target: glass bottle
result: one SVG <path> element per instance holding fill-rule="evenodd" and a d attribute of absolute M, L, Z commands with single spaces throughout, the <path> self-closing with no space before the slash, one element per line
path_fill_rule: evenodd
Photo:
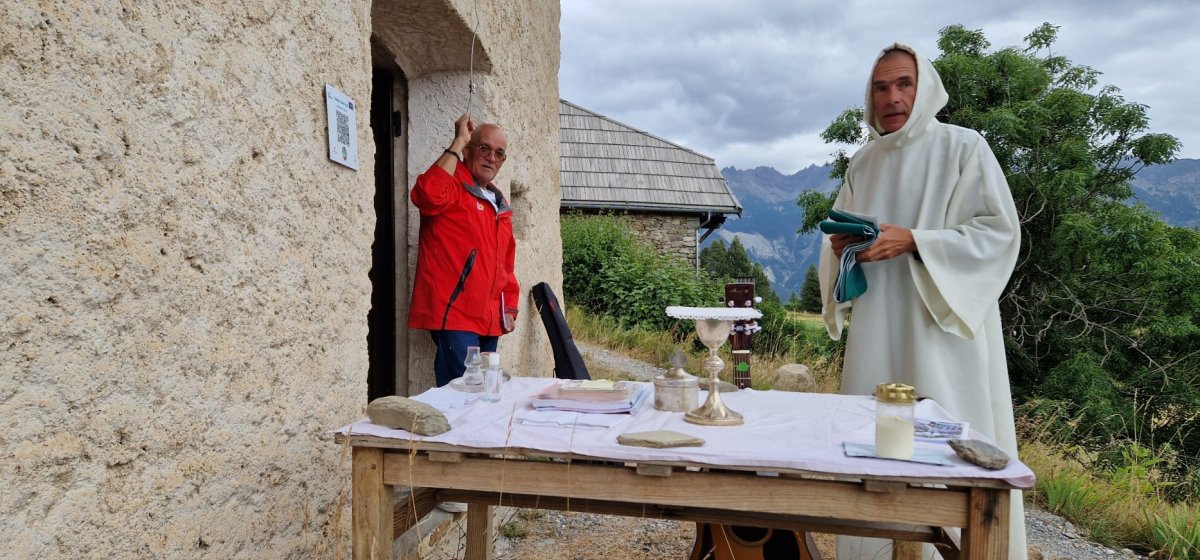
<path fill-rule="evenodd" d="M 466 367 L 462 381 L 464 385 L 482 385 L 484 380 L 483 363 L 479 346 L 468 346 L 464 363 Z"/>
<path fill-rule="evenodd" d="M 487 369 L 484 375 L 484 389 L 482 395 L 482 399 L 489 402 L 496 402 L 500 400 L 500 389 L 503 378 L 503 373 L 500 367 L 500 357 L 498 353 L 494 352 L 487 353 Z"/>
<path fill-rule="evenodd" d="M 914 447 L 914 413 L 915 391 L 912 386 L 896 383 L 879 383 L 875 389 L 876 411 L 876 455 L 883 458 L 907 460 L 912 458 Z"/>

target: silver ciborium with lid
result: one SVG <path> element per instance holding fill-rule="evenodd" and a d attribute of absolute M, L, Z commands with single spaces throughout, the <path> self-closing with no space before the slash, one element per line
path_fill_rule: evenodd
<path fill-rule="evenodd" d="M 656 377 L 653 381 L 655 388 L 654 401 L 656 409 L 671 412 L 686 412 L 698 407 L 699 382 L 696 377 L 687 373 L 683 367 L 686 363 L 686 356 L 681 350 L 675 350 L 670 357 L 671 368 L 663 375 Z"/>
<path fill-rule="evenodd" d="M 710 376 L 708 396 L 704 404 L 697 408 L 686 413 L 684 418 L 687 422 L 704 425 L 724 426 L 741 425 L 744 421 L 742 415 L 725 406 L 720 396 L 718 374 L 724 367 L 724 361 L 718 356 L 718 351 L 728 338 L 734 321 L 758 319 L 762 317 L 762 313 L 754 308 L 718 307 L 694 307 L 672 306 L 666 308 L 666 314 L 672 318 L 694 320 L 699 340 L 709 349 L 710 354 L 705 360 L 702 367 Z"/>

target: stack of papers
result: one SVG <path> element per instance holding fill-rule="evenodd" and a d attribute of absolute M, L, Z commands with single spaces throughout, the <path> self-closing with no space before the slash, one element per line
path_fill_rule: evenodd
<path fill-rule="evenodd" d="M 863 241 L 847 245 L 842 252 L 839 273 L 834 288 L 835 301 L 839 303 L 849 301 L 863 294 L 867 288 L 865 275 L 857 261 L 857 253 L 871 246 L 877 238 L 879 231 L 876 217 L 833 208 L 829 211 L 828 218 L 820 222 L 819 227 L 822 232 L 828 234 L 847 234 L 862 237 Z"/>
<path fill-rule="evenodd" d="M 968 438 L 968 433 L 969 424 L 964 422 L 938 421 L 917 417 L 914 420 L 914 436 L 918 439 L 937 441 L 945 441 L 951 439 L 964 439 Z"/>
<path fill-rule="evenodd" d="M 548 410 L 525 410 L 517 415 L 515 419 L 517 423 L 528 426 L 579 429 L 609 429 L 631 417 L 617 414 L 583 413 L 570 411 Z"/>
<path fill-rule="evenodd" d="M 637 407 L 651 391 L 647 384 L 622 381 L 596 380 L 563 380 L 549 386 L 531 399 L 531 404 L 535 410 L 549 410 L 597 413 L 628 413 Z"/>
<path fill-rule="evenodd" d="M 918 447 L 914 449 L 912 457 L 908 459 L 895 459 L 885 458 L 891 460 L 899 460 L 920 463 L 944 466 L 949 466 L 953 463 L 945 457 L 943 452 L 937 450 L 927 449 Z M 877 455 L 876 448 L 874 444 L 845 441 L 843 445 L 845 455 L 851 457 L 869 457 L 882 458 Z"/>

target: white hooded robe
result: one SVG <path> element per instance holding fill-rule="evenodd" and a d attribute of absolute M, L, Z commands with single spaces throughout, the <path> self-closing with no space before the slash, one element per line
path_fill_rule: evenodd
<path fill-rule="evenodd" d="M 881 55 L 896 47 L 914 54 L 918 69 L 916 98 L 907 122 L 900 130 L 883 136 L 876 130 L 869 77 L 866 94 L 865 119 L 873 139 L 853 156 L 834 207 L 876 216 L 879 221 L 911 229 L 921 260 L 910 253 L 880 262 L 861 263 L 868 285 L 866 292 L 850 302 L 836 303 L 832 294 L 839 263 L 826 236 L 820 256 L 819 276 L 823 301 L 823 318 L 831 338 L 840 337 L 848 315 L 853 310 L 843 365 L 842 393 L 870 396 L 879 382 L 899 382 L 914 386 L 918 394 L 932 397 L 947 411 L 993 441 L 1014 458 L 1018 453 L 998 300 L 1013 271 L 1020 245 L 1018 215 L 1004 174 L 984 138 L 975 131 L 938 122 L 934 117 L 949 98 L 933 65 L 906 45 L 896 44 L 881 51 Z M 891 559 L 890 540 L 838 537 L 838 559 Z M 1013 492 L 1008 558 L 1026 559 L 1024 516 L 1020 492 Z M 937 557 L 932 545 L 925 545 L 922 558 Z"/>

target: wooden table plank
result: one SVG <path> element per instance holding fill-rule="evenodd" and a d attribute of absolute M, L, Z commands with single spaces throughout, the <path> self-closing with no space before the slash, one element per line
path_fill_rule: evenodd
<path fill-rule="evenodd" d="M 589 464 L 575 465 L 549 462 L 521 461 L 472 457 L 457 463 L 438 463 L 421 455 L 388 454 L 384 462 L 384 483 L 434 488 L 566 497 L 570 498 L 720 509 L 738 512 L 754 512 L 821 517 L 829 517 L 831 511 L 846 519 L 937 526 L 964 527 L 967 523 L 967 492 L 961 490 L 912 487 L 903 492 L 868 492 L 858 483 L 756 476 L 746 473 L 682 471 L 667 477 L 649 477 L 638 475 L 634 469 L 621 466 Z"/>
<path fill-rule="evenodd" d="M 737 512 L 708 508 L 667 506 L 550 496 L 456 490 L 438 490 L 439 495 L 454 501 L 529 509 L 540 509 L 633 517 L 647 519 L 661 519 L 719 524 L 730 524 L 820 533 L 831 533 L 889 539 L 937 543 L 942 539 L 942 532 L 934 527 L 895 523 L 881 523 L 830 519 L 825 517 L 793 516 L 755 512 Z"/>
<path fill-rule="evenodd" d="M 384 483 L 384 450 L 357 446 L 353 448 L 352 471 L 352 543 L 354 560 L 391 560 L 393 540 L 393 508 L 394 492 L 392 486 Z"/>
<path fill-rule="evenodd" d="M 436 507 L 440 500 L 438 496 L 438 490 L 429 488 L 417 488 L 403 487 L 407 492 L 398 498 L 397 506 L 393 515 L 393 535 L 397 538 L 417 524 Z M 397 489 L 393 486 L 394 494 Z"/>
<path fill-rule="evenodd" d="M 559 453 L 519 447 L 489 448 L 469 448 L 459 445 L 425 441 L 414 441 L 360 434 L 349 436 L 335 433 L 333 441 L 344 444 L 348 438 L 351 445 L 397 450 L 414 456 L 426 452 L 441 452 L 460 453 L 466 456 L 494 456 L 503 455 L 515 459 L 521 459 L 569 461 L 576 464 L 588 461 L 611 463 L 616 459 L 589 456 L 577 453 Z M 679 468 L 758 472 L 767 471 L 776 472 L 782 477 L 810 477 L 828 480 L 860 480 L 867 477 L 851 475 L 839 475 L 823 472 L 776 467 L 717 465 L 685 461 L 640 461 L 636 464 L 651 465 L 665 465 Z M 1014 488 L 1007 481 L 1000 479 L 981 478 L 977 479 L 891 476 L 885 478 L 892 482 L 932 485 L 937 484 L 1005 489 Z"/>

